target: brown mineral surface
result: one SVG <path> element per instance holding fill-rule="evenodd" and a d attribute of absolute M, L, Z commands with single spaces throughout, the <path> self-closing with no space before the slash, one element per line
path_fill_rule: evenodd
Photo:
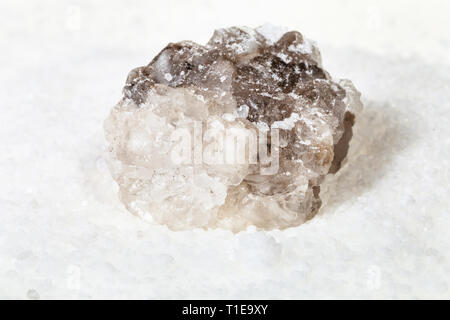
<path fill-rule="evenodd" d="M 323 69 L 319 50 L 313 42 L 304 38 L 301 33 L 264 26 L 256 29 L 237 27 L 216 30 L 208 43 L 204 46 L 188 41 L 168 44 L 148 65 L 131 70 L 124 88 L 124 96 L 114 108 L 105 123 L 106 136 L 110 144 L 111 159 L 110 166 L 113 177 L 119 184 L 121 200 L 132 213 L 165 225 L 174 230 L 196 228 L 225 228 L 238 231 L 252 225 L 262 229 L 281 229 L 298 225 L 312 218 L 321 207 L 320 186 L 327 174 L 337 172 L 346 156 L 351 138 L 355 115 L 362 107 L 359 93 L 349 80 L 335 80 Z"/>

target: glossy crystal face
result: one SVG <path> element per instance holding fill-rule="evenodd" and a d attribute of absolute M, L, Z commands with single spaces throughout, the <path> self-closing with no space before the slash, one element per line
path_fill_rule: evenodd
<path fill-rule="evenodd" d="M 323 68 L 318 48 L 297 31 L 285 32 L 278 29 L 262 27 L 256 29 L 232 27 L 215 31 L 206 46 L 187 41 L 167 45 L 148 65 L 131 71 L 124 88 L 124 97 L 114 108 L 105 123 L 105 130 L 111 153 L 111 171 L 120 188 L 120 198 L 131 212 L 166 225 L 175 230 L 219 227 L 239 231 L 251 225 L 264 229 L 284 228 L 296 226 L 312 218 L 321 206 L 320 185 L 326 174 L 337 172 L 346 156 L 356 114 L 361 108 L 360 95 L 349 80 L 334 80 Z"/>

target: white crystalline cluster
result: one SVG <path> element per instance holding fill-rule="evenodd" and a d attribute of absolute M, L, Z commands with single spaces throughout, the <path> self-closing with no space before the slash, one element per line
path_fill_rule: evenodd
<path fill-rule="evenodd" d="M 326 174 L 336 172 L 347 153 L 355 114 L 361 107 L 358 93 L 349 80 L 334 81 L 322 67 L 319 51 L 313 43 L 304 39 L 300 33 L 274 30 L 264 26 L 255 30 L 247 28 L 233 28 L 217 30 L 207 45 L 203 46 L 187 41 L 168 45 L 149 65 L 134 70 L 129 74 L 123 97 L 104 124 L 111 151 L 111 171 L 120 188 L 120 198 L 130 211 L 145 218 L 150 218 L 175 230 L 181 230 L 196 227 L 209 228 L 222 227 L 237 231 L 252 225 L 262 229 L 285 228 L 298 225 L 313 217 L 320 207 L 320 184 Z"/>

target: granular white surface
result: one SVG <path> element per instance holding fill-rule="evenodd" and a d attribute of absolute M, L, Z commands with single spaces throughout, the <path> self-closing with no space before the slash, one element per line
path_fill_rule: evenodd
<path fill-rule="evenodd" d="M 129 4 L 121 1 L 10 1 L 0 3 L 1 92 L 0 143 L 0 298 L 39 299 L 66 298 L 422 298 L 450 298 L 450 66 L 449 1 L 297 1 L 135 1 Z M 313 220 L 299 227 L 283 231 L 261 232 L 250 230 L 236 234 L 222 230 L 178 232 L 142 221 L 126 211 L 116 196 L 117 188 L 109 174 L 102 122 L 119 98 L 128 70 L 147 63 L 169 42 L 190 39 L 200 43 L 206 42 L 214 28 L 236 25 L 258 26 L 266 22 L 296 29 L 318 42 L 326 69 L 335 77 L 351 79 L 363 94 L 365 109 L 358 119 L 348 162 L 338 175 L 330 178 L 322 192 L 327 204 Z"/>

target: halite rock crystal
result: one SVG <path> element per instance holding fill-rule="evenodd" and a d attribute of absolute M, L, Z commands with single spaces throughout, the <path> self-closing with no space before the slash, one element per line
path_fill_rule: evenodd
<path fill-rule="evenodd" d="M 321 206 L 320 185 L 327 174 L 337 172 L 346 156 L 356 113 L 361 109 L 360 95 L 349 80 L 334 80 L 323 68 L 318 48 L 298 32 L 288 32 L 268 26 L 255 29 L 238 27 L 216 30 L 208 43 L 204 46 L 188 41 L 168 44 L 148 65 L 131 70 L 124 88 L 124 95 L 105 122 L 105 132 L 110 145 L 112 175 L 119 185 L 121 200 L 132 213 L 166 225 L 175 231 L 197 227 L 208 228 L 220 227 L 238 231 L 252 225 L 263 229 L 284 228 L 296 226 L 312 218 Z"/>

